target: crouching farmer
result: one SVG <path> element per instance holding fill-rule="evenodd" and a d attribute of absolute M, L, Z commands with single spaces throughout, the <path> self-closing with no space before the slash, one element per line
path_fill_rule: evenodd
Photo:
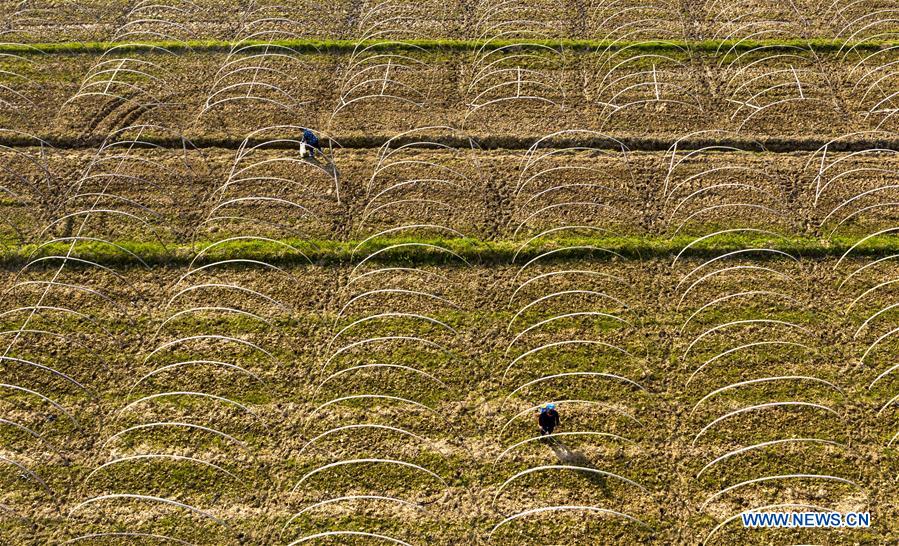
<path fill-rule="evenodd" d="M 309 158 L 315 158 L 316 151 L 323 156 L 319 139 L 309 128 L 304 129 L 302 138 L 300 142 L 300 156 L 305 157 L 308 150 Z"/>

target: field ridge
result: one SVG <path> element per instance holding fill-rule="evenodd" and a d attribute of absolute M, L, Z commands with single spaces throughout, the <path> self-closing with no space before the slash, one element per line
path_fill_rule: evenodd
<path fill-rule="evenodd" d="M 321 265 L 359 262 L 376 252 L 393 247 L 397 249 L 372 258 L 373 262 L 450 263 L 459 259 L 478 264 L 524 263 L 549 250 L 571 248 L 554 259 L 673 259 L 687 247 L 689 256 L 717 255 L 721 252 L 750 248 L 774 249 L 802 258 L 839 258 L 851 250 L 853 255 L 875 257 L 899 253 L 899 234 L 891 233 L 870 239 L 863 245 L 853 249 L 856 240 L 851 237 L 820 238 L 811 236 L 767 236 L 756 233 L 727 233 L 711 239 L 687 236 L 668 237 L 645 235 L 610 237 L 576 237 L 561 239 L 541 239 L 538 244 L 508 240 L 486 240 L 471 238 L 382 238 L 369 242 L 313 239 L 245 239 L 221 242 L 201 241 L 176 244 L 156 242 L 119 241 L 80 243 L 71 250 L 70 257 L 91 261 L 103 265 L 132 266 L 162 264 L 187 266 L 202 249 L 215 249 L 196 260 L 195 265 L 224 259 L 243 258 L 265 261 L 274 264 L 314 263 Z M 36 258 L 66 254 L 71 249 L 68 242 L 0 246 L 0 266 L 15 269 Z"/>
<path fill-rule="evenodd" d="M 397 136 L 375 133 L 370 134 L 322 135 L 328 147 L 348 149 L 377 149 L 389 142 L 393 145 L 414 148 L 432 148 L 436 144 L 463 149 L 473 145 L 482 150 L 526 150 L 539 141 L 542 148 L 561 149 L 577 146 L 603 150 L 621 150 L 622 146 L 628 151 L 658 152 L 671 150 L 675 145 L 678 150 L 697 150 L 709 147 L 729 147 L 766 153 L 782 154 L 796 152 L 815 152 L 826 146 L 832 152 L 859 152 L 874 148 L 899 150 L 899 136 L 889 136 L 882 132 L 871 131 L 837 139 L 819 136 L 739 138 L 732 134 L 725 134 L 712 131 L 702 131 L 679 138 L 669 138 L 629 136 L 613 137 L 598 133 L 592 138 L 558 136 L 551 138 L 541 135 L 524 136 L 488 134 L 453 137 L 442 134 L 429 135 L 424 144 L 421 132 L 411 136 Z M 265 144 L 267 149 L 299 149 L 299 144 L 290 140 L 269 141 L 262 139 L 254 139 L 203 137 L 191 138 L 189 134 L 183 139 L 145 134 L 132 148 L 152 148 L 181 149 L 186 141 L 195 149 L 221 149 L 236 150 L 245 145 L 250 147 Z M 11 148 L 35 147 L 36 140 L 55 149 L 95 149 L 103 143 L 103 137 L 81 138 L 49 134 L 43 135 L 30 135 L 16 132 L 0 133 L 0 147 Z"/>
<path fill-rule="evenodd" d="M 737 53 L 763 47 L 772 51 L 791 51 L 798 47 L 814 49 L 819 52 L 838 52 L 851 50 L 874 51 L 899 45 L 897 41 L 873 39 L 856 42 L 826 38 L 782 40 L 603 40 L 581 39 L 517 39 L 513 40 L 425 39 L 391 40 L 299 39 L 263 40 L 171 40 L 126 42 L 104 41 L 93 42 L 85 41 L 30 43 L 0 43 L 0 53 L 24 55 L 57 54 L 97 54 L 113 49 L 121 53 L 164 49 L 173 53 L 227 52 L 237 47 L 272 46 L 289 48 L 299 53 L 343 53 L 361 49 L 387 51 L 430 50 L 440 52 L 476 51 L 485 46 L 496 48 L 515 46 L 538 52 L 547 48 L 559 48 L 579 51 L 602 50 L 615 51 L 628 49 L 642 51 L 667 51 L 719 53 L 724 52 Z"/>

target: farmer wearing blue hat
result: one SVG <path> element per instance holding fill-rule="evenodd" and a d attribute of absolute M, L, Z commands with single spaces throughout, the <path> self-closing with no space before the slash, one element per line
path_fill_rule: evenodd
<path fill-rule="evenodd" d="M 537 418 L 541 433 L 541 436 L 552 434 L 554 429 L 560 424 L 560 416 L 556 409 L 556 405 L 553 403 L 548 403 L 541 406 L 538 411 Z"/>

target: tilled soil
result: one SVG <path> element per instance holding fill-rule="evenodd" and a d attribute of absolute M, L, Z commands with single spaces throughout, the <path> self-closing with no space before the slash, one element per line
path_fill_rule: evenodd
<path fill-rule="evenodd" d="M 263 49 L 236 54 L 206 49 L 167 52 L 155 50 L 65 54 L 30 54 L 0 58 L 6 79 L 0 98 L 9 106 L 0 112 L 3 128 L 72 144 L 102 141 L 111 131 L 136 124 L 157 124 L 201 142 L 234 141 L 235 146 L 252 132 L 268 126 L 289 125 L 309 126 L 335 140 L 381 140 L 414 128 L 449 125 L 478 141 L 492 140 L 511 148 L 515 138 L 538 138 L 560 130 L 583 129 L 614 136 L 671 142 L 699 131 L 723 130 L 739 133 L 744 140 L 776 138 L 785 144 L 811 137 L 820 139 L 879 129 L 896 130 L 891 92 L 895 77 L 888 69 L 895 61 L 895 47 L 848 56 L 809 46 L 783 53 L 763 49 L 736 54 L 682 51 L 676 48 L 655 51 L 507 50 L 463 51 L 407 48 L 314 54 L 285 51 L 269 58 Z"/>
<path fill-rule="evenodd" d="M 172 1 L 60 2 L 0 2 L 4 41 L 0 65 L 0 544 L 659 544 L 883 544 L 899 542 L 897 434 L 897 223 L 899 216 L 894 6 L 888 2 L 563 2 L 337 3 Z M 739 520 L 746 510 L 871 512 L 871 527 L 853 529 L 748 529 Z M 548 400 L 558 403 L 562 423 L 549 438 L 540 437 L 534 415 Z M 301 128 L 312 127 L 324 143 L 323 155 L 299 158 Z M 16 44 L 48 44 L 46 53 Z"/>
<path fill-rule="evenodd" d="M 24 4 L 11 0 L 0 3 L 0 14 L 13 41 L 27 43 L 78 41 L 126 41 L 142 38 L 193 40 L 231 39 L 265 26 L 261 22 L 305 38 L 360 38 L 374 21 L 400 33 L 430 38 L 479 38 L 478 32 L 490 28 L 488 24 L 510 19 L 516 21 L 516 30 L 526 36 L 607 39 L 627 32 L 632 39 L 719 39 L 746 31 L 747 19 L 764 29 L 770 37 L 796 38 L 845 37 L 853 22 L 869 33 L 876 33 L 878 18 L 863 19 L 865 14 L 887 11 L 891 4 L 875 0 L 845 5 L 797 2 L 787 5 L 769 0 L 750 1 L 724 7 L 713 3 L 694 1 L 647 5 L 634 1 L 611 4 L 584 0 L 561 3 L 544 0 L 527 0 L 516 3 L 514 12 L 485 3 L 451 2 L 401 2 L 387 6 L 346 0 L 315 6 L 294 0 L 221 3 L 215 0 L 140 2 L 94 0 L 72 3 L 55 0 L 40 0 Z"/>
<path fill-rule="evenodd" d="M 896 155 L 868 143 L 869 151 L 770 153 L 750 148 L 742 151 L 710 148 L 703 151 L 627 152 L 578 148 L 571 143 L 540 151 L 444 148 L 437 135 L 422 135 L 418 147 L 375 149 L 332 148 L 328 160 L 300 163 L 296 149 L 263 148 L 247 156 L 221 148 L 148 150 L 135 149 L 132 160 L 112 168 L 96 161 L 115 153 L 90 150 L 51 150 L 19 146 L 0 155 L 10 168 L 0 178 L 9 196 L 0 202 L 5 240 L 11 245 L 38 244 L 71 232 L 78 213 L 94 207 L 126 208 L 135 216 L 106 218 L 101 226 L 91 227 L 108 239 L 182 245 L 250 234 L 281 239 L 367 240 L 372 237 L 469 237 L 481 240 L 519 240 L 558 225 L 601 225 L 607 232 L 568 232 L 568 236 L 699 237 L 719 230 L 754 228 L 790 237 L 851 241 L 896 225 L 896 210 L 886 205 L 897 195 Z M 274 214 L 281 219 L 275 226 L 259 224 Z M 110 195 L 96 202 L 91 196 L 102 189 Z"/>
<path fill-rule="evenodd" d="M 862 531 L 744 531 L 731 522 L 710 543 L 766 544 L 785 539 L 837 543 L 887 543 L 897 538 L 894 477 L 898 469 L 886 446 L 894 427 L 888 411 L 880 415 L 881 395 L 865 387 L 890 362 L 889 352 L 860 365 L 866 344 L 850 335 L 860 315 L 843 313 L 848 296 L 835 288 L 834 259 L 807 259 L 789 266 L 798 282 L 791 292 L 801 308 L 744 304 L 732 318 L 780 317 L 809 327 L 811 334 L 781 337 L 811 345 L 811 353 L 765 353 L 760 361 L 732 361 L 690 380 L 701 356 L 686 353 L 693 338 L 715 320 L 681 331 L 687 313 L 677 309 L 677 280 L 701 261 L 652 260 L 563 263 L 546 270 L 591 268 L 628 281 L 616 294 L 626 300 L 629 325 L 604 327 L 602 339 L 626 347 L 633 362 L 594 354 L 589 368 L 613 370 L 639 382 L 643 389 L 586 380 L 540 392 L 509 394 L 531 376 L 565 370 L 580 355 L 564 352 L 504 374 L 517 350 L 505 352 L 517 328 L 507 329 L 516 306 L 508 304 L 518 266 L 441 267 L 434 271 L 448 278 L 439 293 L 461 305 L 456 311 L 435 300 L 414 302 L 405 297 L 343 307 L 355 291 L 345 282 L 352 266 L 291 267 L 278 274 L 242 269 L 220 272 L 207 279 L 258 290 L 292 307 L 290 315 L 269 306 L 268 325 L 210 311 L 162 322 L 191 303 L 183 298 L 170 306 L 184 268 L 126 269 L 127 286 L 116 290 L 126 321 L 93 300 L 78 306 L 97 322 L 57 317 L 63 323 L 34 322 L 34 327 L 64 328 L 82 343 L 51 344 L 39 337 L 14 352 L 61 369 L 90 388 L 91 396 L 58 382 L 41 386 L 80 420 L 78 428 L 44 420 L 39 429 L 59 450 L 47 450 L 8 429 L 5 439 L 28 454 L 29 468 L 43 478 L 52 495 L 9 470 L 4 503 L 27 520 L 5 519 L 3 540 L 11 544 L 57 543 L 90 532 L 150 530 L 201 544 L 280 544 L 319 531 L 339 529 L 375 530 L 414 543 L 533 543 L 551 538 L 606 543 L 696 544 L 742 506 L 793 502 L 872 511 L 873 528 Z M 409 352 L 401 343 L 347 357 L 337 349 L 355 340 L 400 331 L 385 324 L 333 338 L 344 324 L 383 309 L 404 309 L 445 321 L 456 333 L 410 323 L 415 333 L 447 345 L 448 351 Z M 606 409 L 562 402 L 563 430 L 590 429 L 623 435 L 632 441 L 605 442 L 562 437 L 557 444 L 529 443 L 506 452 L 511 445 L 533 435 L 529 414 L 512 418 L 535 400 L 561 398 L 599 400 Z M 536 506 L 568 504 L 604 505 L 647 521 L 651 529 L 600 519 L 570 518 L 563 514 L 490 530 L 507 515 Z M 840 444 L 774 449 L 696 477 L 701 467 L 730 446 L 752 444 L 786 431 L 834 440 Z M 821 419 L 812 411 L 745 415 L 693 442 L 706 423 L 727 410 L 770 399 L 801 398 L 834 408 L 840 416 Z M 751 487 L 705 503 L 715 491 L 749 476 L 779 473 L 824 473 L 849 479 L 856 485 L 798 482 L 787 487 Z M 753 376 L 808 375 L 834 382 L 840 393 L 821 385 L 759 385 L 695 406 L 712 388 L 736 381 L 751 362 Z M 228 523 L 223 527 L 167 508 L 105 501 L 72 511 L 88 498 L 123 492 L 174 498 L 203 509 Z M 319 384 L 334 371 L 381 358 L 418 365 L 441 382 L 405 377 L 360 376 Z M 326 462 L 374 456 L 416 462 L 436 473 L 437 477 L 391 469 L 359 468 L 307 478 L 297 490 L 297 482 L 308 471 Z M 137 423 L 198 420 L 239 437 L 244 448 L 175 430 L 116 436 Z M 356 491 L 412 499 L 418 508 L 359 501 L 304 513 L 282 531 L 291 514 L 318 500 Z M 500 487 L 516 471 L 544 464 L 574 464 L 626 476 L 640 487 L 589 474 L 538 475 Z M 377 391 L 420 401 L 436 409 L 435 414 L 378 403 L 318 406 L 348 393 Z M 141 381 L 140 377 L 172 359 L 205 354 L 242 366 L 254 376 L 200 367 L 163 372 Z M 127 454 L 165 452 L 214 462 L 230 474 L 175 461 L 122 464 L 91 474 L 102 463 Z M 378 430 L 306 443 L 327 429 L 356 422 L 380 422 L 413 431 L 421 440 L 397 438 Z M 128 406 L 142 394 L 182 390 L 213 393 L 243 403 L 252 416 L 228 404 L 172 399 Z M 263 347 L 269 356 L 206 338 L 167 356 L 168 341 L 216 332 L 230 334 Z M 27 397 L 7 397 L 11 418 L 30 416 Z M 552 332 L 551 339 L 576 338 L 590 332 L 576 325 Z M 41 375 L 25 369 L 8 377 L 10 384 L 36 382 Z M 89 275 L 95 286 L 111 286 L 115 279 Z M 218 303 L 261 310 L 238 298 Z M 6 315 L 7 327 L 18 327 L 14 316 Z M 744 330 L 741 340 L 752 341 L 753 331 Z M 15 282 L 14 273 L 6 274 L 5 287 Z M 557 309 L 578 304 L 558 301 Z M 64 279 L 76 282 L 74 269 Z"/>

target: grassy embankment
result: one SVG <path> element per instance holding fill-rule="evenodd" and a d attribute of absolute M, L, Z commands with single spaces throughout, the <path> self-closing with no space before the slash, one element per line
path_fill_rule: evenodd
<path fill-rule="evenodd" d="M 358 241 L 294 239 L 275 241 L 243 239 L 216 244 L 197 264 L 238 257 L 269 261 L 273 263 L 313 263 L 321 265 L 358 262 L 375 252 L 396 245 L 402 246 L 378 254 L 373 260 L 380 262 L 451 263 L 461 258 L 470 264 L 507 264 L 512 262 L 522 264 L 546 251 L 567 246 L 579 247 L 559 254 L 558 259 L 645 259 L 676 256 L 689 246 L 683 255 L 692 257 L 717 255 L 723 251 L 757 247 L 777 249 L 801 258 L 840 257 L 852 248 L 860 238 L 837 237 L 826 239 L 804 236 L 781 236 L 750 231 L 725 233 L 714 237 L 657 237 L 641 235 L 595 238 L 571 238 L 548 241 L 542 240 L 523 246 L 522 242 L 505 240 L 491 241 L 468 238 L 380 238 L 360 246 Z M 71 256 L 102 263 L 119 265 L 188 264 L 210 241 L 176 245 L 153 242 L 112 241 L 115 246 L 99 242 L 78 243 Z M 69 243 L 0 247 L 0 263 L 9 268 L 21 266 L 31 259 L 68 252 Z M 879 256 L 899 252 L 899 233 L 889 233 L 869 239 L 852 250 L 852 256 Z"/>

